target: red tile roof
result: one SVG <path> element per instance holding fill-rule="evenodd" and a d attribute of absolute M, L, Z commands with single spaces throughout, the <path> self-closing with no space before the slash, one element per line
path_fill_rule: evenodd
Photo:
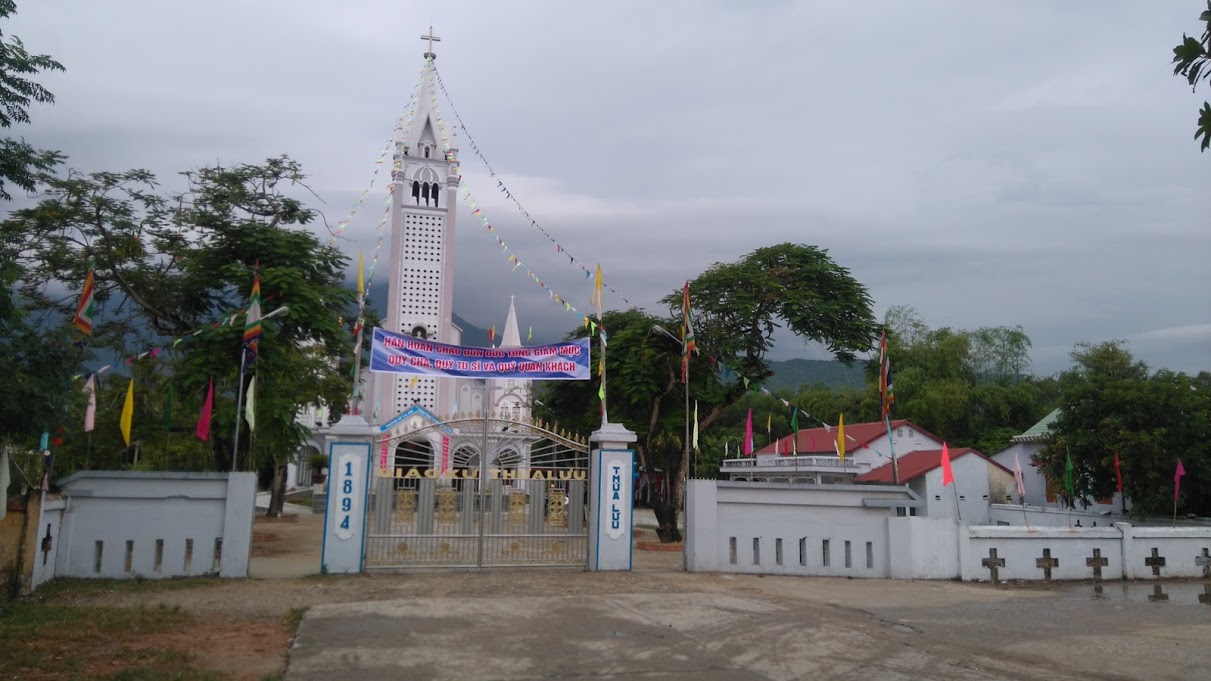
<path fill-rule="evenodd" d="M 917 478 L 940 466 L 942 450 L 921 450 L 897 457 L 900 482 L 905 483 Z M 892 470 L 892 464 L 888 463 L 856 477 L 854 482 L 885 483 L 891 483 L 893 479 Z M 985 460 L 990 464 L 1012 475 L 1012 471 L 972 448 L 956 448 L 948 451 L 952 461 L 968 454 L 974 454 Z"/>
<path fill-rule="evenodd" d="M 836 428 L 831 426 L 827 431 L 824 427 L 799 430 L 795 435 L 789 435 L 777 441 L 778 453 L 787 454 L 796 451 L 800 454 L 835 454 Z M 883 422 L 845 424 L 845 429 L 847 444 L 846 451 L 851 452 L 861 449 L 880 437 L 887 434 L 887 428 Z M 906 419 L 899 419 L 890 421 L 891 429 L 907 426 L 939 443 L 943 441 Z M 757 451 L 758 454 L 771 454 L 775 452 L 774 442 Z M 797 450 L 793 448 L 792 443 L 797 436 Z"/>

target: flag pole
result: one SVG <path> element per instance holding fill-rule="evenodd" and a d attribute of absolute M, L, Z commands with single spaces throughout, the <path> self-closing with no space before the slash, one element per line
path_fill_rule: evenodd
<path fill-rule="evenodd" d="M 231 472 L 235 472 L 238 458 L 239 446 L 239 439 L 243 406 L 245 357 L 243 352 L 241 352 L 239 378 L 237 386 L 237 407 L 235 415 L 235 431 L 233 443 L 233 452 L 231 466 Z"/>
<path fill-rule="evenodd" d="M 956 502 L 956 510 L 959 522 L 961 523 L 962 519 L 961 512 L 961 506 L 957 489 L 957 482 L 953 482 L 952 485 Z"/>
<path fill-rule="evenodd" d="M 894 442 L 890 425 L 889 411 L 885 409 L 884 414 L 884 421 L 889 441 L 889 450 L 891 458 L 893 479 L 893 485 L 899 485 L 898 465 L 894 449 Z"/>

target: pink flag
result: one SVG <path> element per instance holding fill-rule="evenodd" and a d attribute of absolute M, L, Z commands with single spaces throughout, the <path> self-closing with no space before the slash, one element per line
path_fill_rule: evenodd
<path fill-rule="evenodd" d="M 96 389 L 94 376 L 90 375 L 88 380 L 84 387 L 84 391 L 88 393 L 88 402 L 85 413 L 84 424 L 84 431 L 89 432 L 93 431 L 95 426 L 96 398 L 95 393 Z"/>
<path fill-rule="evenodd" d="M 753 436 L 752 415 L 752 411 L 750 407 L 747 414 L 744 441 L 742 447 L 742 454 L 747 456 L 753 454 Z"/>
<path fill-rule="evenodd" d="M 209 383 L 208 391 L 195 432 L 197 436 L 203 441 L 208 441 L 210 429 L 210 423 L 213 409 L 214 393 L 213 377 L 211 377 Z"/>
<path fill-rule="evenodd" d="M 1186 474 L 1181 459 L 1179 458 L 1175 472 L 1174 479 L 1174 495 L 1175 503 L 1178 499 L 1180 486 L 1180 478 Z"/>
<path fill-rule="evenodd" d="M 944 487 L 950 484 L 954 483 L 954 478 L 949 455 L 947 444 L 943 443 L 941 459 L 942 475 L 942 483 Z"/>
<path fill-rule="evenodd" d="M 1024 487 L 1023 475 L 1018 455 L 1015 451 L 1015 470 L 1014 474 L 1019 496 L 1024 503 L 1025 492 Z"/>

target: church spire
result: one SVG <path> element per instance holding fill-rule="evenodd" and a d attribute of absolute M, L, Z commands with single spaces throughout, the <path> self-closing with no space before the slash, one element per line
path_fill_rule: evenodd
<path fill-rule="evenodd" d="M 514 301 L 514 296 L 510 296 L 510 302 L 507 316 L 502 336 L 500 347 L 504 348 L 521 347 L 521 343 Z"/>

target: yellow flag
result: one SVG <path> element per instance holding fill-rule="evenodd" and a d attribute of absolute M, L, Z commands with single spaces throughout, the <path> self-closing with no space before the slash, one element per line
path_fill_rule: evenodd
<path fill-rule="evenodd" d="M 359 300 L 364 297 L 365 293 L 364 271 L 363 262 L 363 254 L 361 250 L 359 250 L 359 254 L 357 270 L 357 289 Z"/>
<path fill-rule="evenodd" d="M 767 435 L 771 432 L 772 428 L 772 414 L 768 414 L 770 415 L 767 415 Z"/>
<path fill-rule="evenodd" d="M 841 464 L 843 465 L 845 460 L 846 446 L 844 428 L 843 413 L 839 417 L 839 421 L 837 429 L 837 449 L 840 459 Z"/>
<path fill-rule="evenodd" d="M 597 320 L 601 321 L 603 313 L 603 289 L 601 267 L 599 263 L 596 270 L 596 274 L 593 294 L 589 304 L 595 308 Z"/>
<path fill-rule="evenodd" d="M 130 446 L 131 436 L 131 428 L 134 404 L 133 402 L 134 398 L 134 381 L 131 379 L 128 387 L 120 420 L 120 427 L 126 446 Z"/>
<path fill-rule="evenodd" d="M 419 380 L 419 375 L 413 375 L 407 386 L 409 390 L 416 385 Z"/>

